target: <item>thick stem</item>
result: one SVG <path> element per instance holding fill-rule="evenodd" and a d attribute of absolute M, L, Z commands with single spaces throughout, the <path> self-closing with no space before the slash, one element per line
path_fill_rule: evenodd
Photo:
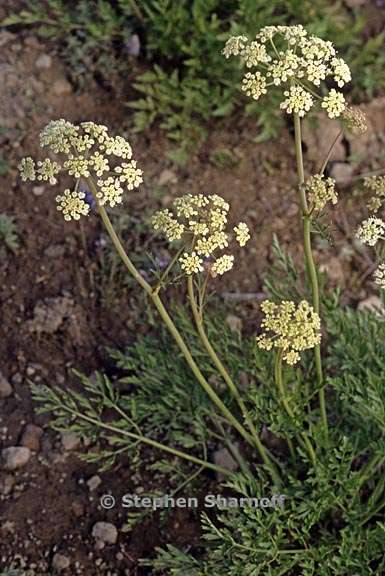
<path fill-rule="evenodd" d="M 283 351 L 279 350 L 276 355 L 275 360 L 275 367 L 274 371 L 275 377 L 275 382 L 280 396 L 281 402 L 287 413 L 290 419 L 295 423 L 295 416 L 293 412 L 286 396 L 286 391 L 283 383 L 282 370 L 282 352 Z M 298 438 L 299 443 L 306 448 L 314 465 L 316 461 L 316 456 L 312 445 L 306 433 L 302 432 Z"/>
<path fill-rule="evenodd" d="M 316 268 L 313 257 L 311 242 L 311 218 L 309 214 L 308 206 L 304 186 L 304 174 L 301 135 L 301 130 L 300 117 L 294 113 L 295 145 L 296 157 L 299 186 L 299 196 L 302 213 L 303 225 L 303 237 L 305 258 L 305 262 L 312 295 L 312 302 L 315 313 L 319 314 L 320 310 L 319 288 Z M 328 440 L 328 424 L 324 389 L 322 363 L 320 345 L 314 347 L 315 362 L 319 391 L 319 399 L 320 409 L 324 432 L 326 440 Z"/>
<path fill-rule="evenodd" d="M 225 405 L 204 377 L 198 366 L 194 360 L 187 346 L 164 306 L 158 294 L 153 290 L 151 286 L 142 276 L 131 261 L 124 249 L 116 233 L 104 207 L 97 202 L 96 190 L 93 181 L 89 182 L 94 193 L 94 197 L 97 203 L 99 212 L 105 227 L 117 251 L 129 272 L 150 297 L 163 321 L 177 344 L 197 380 L 204 389 L 212 401 L 223 414 L 227 420 L 241 435 L 249 444 L 253 445 L 253 439 Z"/>
<path fill-rule="evenodd" d="M 243 400 L 236 385 L 215 351 L 209 340 L 205 331 L 202 314 L 199 312 L 195 297 L 194 290 L 193 279 L 190 275 L 187 281 L 189 298 L 192 311 L 197 330 L 203 345 L 228 387 L 231 393 L 237 402 L 243 416 L 249 428 L 256 447 L 264 463 L 269 470 L 275 483 L 280 484 L 280 479 L 274 465 L 270 459 L 265 448 L 260 439 L 251 417 Z"/>

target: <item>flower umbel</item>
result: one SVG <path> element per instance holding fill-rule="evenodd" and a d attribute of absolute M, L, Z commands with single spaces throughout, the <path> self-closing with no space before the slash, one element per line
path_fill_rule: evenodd
<path fill-rule="evenodd" d="M 380 286 L 383 289 L 385 289 L 385 262 L 381 262 L 375 271 L 373 277 L 374 275 L 374 280 L 376 284 Z"/>
<path fill-rule="evenodd" d="M 66 189 L 63 194 L 56 197 L 56 201 L 58 205 L 57 209 L 62 212 L 65 220 L 69 221 L 73 219 L 78 221 L 82 215 L 88 215 L 90 207 L 88 203 L 84 200 L 85 196 L 85 193 L 76 191 L 72 191 L 72 192 L 68 189 Z"/>
<path fill-rule="evenodd" d="M 224 57 L 238 56 L 247 69 L 252 69 L 245 74 L 242 83 L 242 89 L 250 97 L 257 100 L 261 96 L 265 94 L 270 87 L 285 85 L 284 95 L 286 98 L 281 102 L 280 108 L 290 113 L 294 112 L 303 117 L 315 104 L 318 99 L 331 118 L 338 117 L 345 108 L 345 102 L 342 93 L 337 92 L 333 87 L 322 102 L 322 96 L 315 93 L 313 88 L 320 86 L 321 82 L 332 78 L 339 88 L 351 80 L 351 74 L 348 66 L 342 58 L 338 57 L 337 52 L 332 43 L 307 33 L 301 24 L 294 26 L 268 26 L 261 29 L 256 36 L 255 40 L 250 41 L 246 36 L 234 36 L 229 38 L 223 50 Z"/>
<path fill-rule="evenodd" d="M 330 177 L 326 178 L 321 174 L 317 174 L 310 177 L 305 183 L 306 192 L 309 202 L 311 210 L 319 212 L 325 207 L 328 202 L 336 204 L 338 200 L 338 196 L 335 190 L 335 183 L 334 179 Z"/>
<path fill-rule="evenodd" d="M 221 275 L 232 268 L 234 261 L 234 256 L 230 254 L 217 255 L 219 251 L 229 247 L 230 234 L 226 232 L 227 217 L 230 206 L 224 199 L 217 195 L 188 194 L 175 199 L 170 209 L 159 210 L 152 216 L 152 224 L 155 230 L 162 232 L 170 243 L 180 239 L 184 244 L 184 253 L 179 258 L 179 263 L 186 274 L 191 274 L 203 271 L 204 259 L 210 259 L 209 270 L 213 276 Z M 250 238 L 249 227 L 241 221 L 234 229 L 236 241 L 242 248 Z"/>
<path fill-rule="evenodd" d="M 297 305 L 291 301 L 282 301 L 279 305 L 267 300 L 262 303 L 261 308 L 265 315 L 262 321 L 263 334 L 257 337 L 257 346 L 263 349 L 268 350 L 275 348 L 282 350 L 283 354 L 283 360 L 292 365 L 296 364 L 300 359 L 300 352 L 307 349 L 313 348 L 320 343 L 321 339 L 320 328 L 320 318 L 307 301 L 302 301 Z"/>
<path fill-rule="evenodd" d="M 368 209 L 376 213 L 380 209 L 383 204 L 385 200 L 385 176 L 371 176 L 364 179 L 364 186 L 373 192 L 374 192 L 374 196 L 370 200 L 368 203 Z"/>
<path fill-rule="evenodd" d="M 385 222 L 379 218 L 371 217 L 364 221 L 363 221 L 361 225 L 357 231 L 357 238 L 362 242 L 371 246 L 373 246 L 377 243 L 379 239 L 384 239 L 385 227 Z"/>
<path fill-rule="evenodd" d="M 53 185 L 58 181 L 56 177 L 62 170 L 77 179 L 75 189 L 77 191 L 80 179 L 90 180 L 90 188 L 96 190 L 94 199 L 101 205 L 107 204 L 112 207 L 122 202 L 125 189 L 132 190 L 138 187 L 142 182 L 142 170 L 137 167 L 136 161 L 131 159 L 132 155 L 131 145 L 121 136 L 112 137 L 108 133 L 108 127 L 90 122 L 84 122 L 77 126 L 63 119 L 49 122 L 40 135 L 40 141 L 41 147 L 46 147 L 59 156 L 56 161 L 46 158 L 36 163 L 29 157 L 22 159 L 19 165 L 20 176 L 24 180 L 44 180 Z M 77 219 L 88 212 L 84 205 L 83 196 L 79 193 L 66 190 L 63 196 L 59 196 L 59 208 L 63 213 L 66 220 Z"/>

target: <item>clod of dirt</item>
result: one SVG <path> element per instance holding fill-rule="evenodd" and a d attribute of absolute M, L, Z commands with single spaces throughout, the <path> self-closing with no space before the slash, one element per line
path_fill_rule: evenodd
<path fill-rule="evenodd" d="M 237 470 L 238 466 L 237 462 L 235 460 L 227 448 L 222 448 L 218 450 L 213 454 L 213 459 L 215 464 L 224 468 L 228 469 L 229 471 L 233 471 Z M 224 475 L 218 472 L 217 474 L 218 480 L 224 480 Z M 234 443 L 236 448 L 237 448 L 236 442 Z"/>
<path fill-rule="evenodd" d="M 34 315 L 33 319 L 27 322 L 27 328 L 32 332 L 45 333 L 52 334 L 56 332 L 62 324 L 66 318 L 70 317 L 73 312 L 74 304 L 73 299 L 66 297 L 57 297 L 55 298 L 48 298 L 36 305 L 34 309 Z"/>
<path fill-rule="evenodd" d="M 78 435 L 71 431 L 66 431 L 61 434 L 61 442 L 63 447 L 65 451 L 71 451 L 75 450 L 80 446 L 81 440 Z"/>
<path fill-rule="evenodd" d="M 13 390 L 11 385 L 4 375 L 0 372 L 0 398 L 6 398 L 10 396 L 12 394 Z"/>
<path fill-rule="evenodd" d="M 60 572 L 69 568 L 71 563 L 69 558 L 62 554 L 58 553 L 56 553 L 53 558 L 52 563 L 52 568 L 57 571 Z"/>
<path fill-rule="evenodd" d="M 26 465 L 30 459 L 31 455 L 31 452 L 29 448 L 21 446 L 16 446 L 12 447 L 9 447 L 2 450 L 1 454 L 4 461 L 4 468 L 10 471 L 19 469 Z"/>
<path fill-rule="evenodd" d="M 43 430 L 38 426 L 34 424 L 27 424 L 23 432 L 20 443 L 22 447 L 26 447 L 35 452 L 39 452 L 40 448 L 41 438 L 43 434 Z"/>
<path fill-rule="evenodd" d="M 118 534 L 118 530 L 113 524 L 106 522 L 101 521 L 96 523 L 93 527 L 92 531 L 92 535 L 95 539 L 99 545 L 110 544 L 114 544 L 117 542 Z"/>

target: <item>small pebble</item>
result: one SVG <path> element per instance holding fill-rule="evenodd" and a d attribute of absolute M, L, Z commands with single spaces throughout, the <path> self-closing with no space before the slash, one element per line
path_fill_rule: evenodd
<path fill-rule="evenodd" d="M 9 447 L 2 450 L 1 454 L 4 461 L 4 468 L 8 470 L 16 470 L 26 465 L 31 457 L 31 453 L 30 449 L 26 447 L 15 446 L 13 447 Z"/>

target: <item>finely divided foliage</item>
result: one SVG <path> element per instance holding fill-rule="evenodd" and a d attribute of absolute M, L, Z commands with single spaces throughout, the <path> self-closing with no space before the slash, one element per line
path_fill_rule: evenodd
<path fill-rule="evenodd" d="M 113 354 L 124 376 L 114 381 L 101 374 L 94 378 L 81 377 L 84 393 L 37 386 L 33 392 L 43 411 L 53 414 L 53 425 L 101 441 L 102 449 L 86 457 L 111 467 L 122 452 L 128 454 L 134 464 L 140 466 L 140 446 L 147 445 L 169 456 L 152 467 L 177 477 L 174 460 L 199 467 L 193 477 L 205 469 L 228 477 L 227 489 L 234 493 L 255 498 L 276 493 L 285 494 L 288 503 L 280 509 L 240 508 L 223 511 L 214 521 L 203 515 L 204 548 L 198 558 L 170 546 L 158 551 L 158 557 L 147 564 L 176 576 L 344 576 L 382 574 L 385 569 L 385 527 L 379 515 L 385 507 L 384 484 L 385 379 L 384 324 L 375 317 L 341 309 L 337 295 L 320 291 L 312 243 L 320 214 L 339 200 L 333 179 L 324 175 L 333 145 L 319 173 L 305 177 L 301 137 L 301 118 L 316 108 L 341 121 L 342 129 L 365 130 L 365 118 L 360 111 L 347 107 L 343 94 L 325 82 L 334 82 L 339 89 L 351 80 L 349 68 L 331 42 L 309 35 L 302 26 L 265 26 L 252 41 L 242 34 L 229 39 L 223 51 L 226 57 L 238 56 L 247 70 L 241 88 L 255 100 L 271 90 L 282 89 L 280 108 L 293 118 L 298 179 L 298 194 L 307 284 L 275 239 L 272 246 L 285 278 L 272 277 L 266 286 L 276 301 L 266 299 L 261 305 L 263 316 L 260 335 L 246 340 L 206 316 L 209 282 L 234 267 L 233 241 L 243 249 L 252 234 L 244 221 L 228 229 L 229 203 L 215 194 L 186 194 L 152 216 L 152 227 L 166 238 L 175 254 L 160 275 L 151 278 L 136 267 L 121 242 L 105 209 L 122 203 L 125 191 L 137 188 L 142 183 L 142 171 L 136 165 L 129 142 L 120 136 L 112 137 L 105 126 L 87 122 L 76 126 L 64 120 L 50 122 L 41 134 L 40 144 L 59 156 L 55 161 L 48 158 L 36 162 L 28 156 L 19 163 L 23 181 L 39 179 L 55 185 L 61 172 L 74 176 L 74 187 L 56 198 L 65 220 L 77 220 L 96 209 L 125 267 L 157 311 L 164 325 L 157 338 L 140 339 L 130 350 Z M 174 271 L 187 293 L 188 314 L 164 304 L 169 275 Z M 357 236 L 371 246 L 385 238 L 385 222 L 374 215 L 360 225 Z M 377 213 L 385 198 L 384 176 L 370 176 L 364 185 L 375 193 L 368 207 Z M 240 470 L 236 474 L 213 461 L 211 450 L 217 442 L 226 446 Z M 385 288 L 385 263 L 381 263 L 375 274 L 376 282 Z M 184 476 L 183 487 L 191 478 Z"/>

